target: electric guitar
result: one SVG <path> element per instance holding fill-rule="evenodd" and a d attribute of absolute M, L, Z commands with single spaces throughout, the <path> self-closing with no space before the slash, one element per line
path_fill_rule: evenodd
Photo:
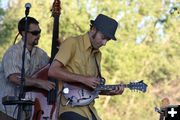
<path fill-rule="evenodd" d="M 113 90 L 118 86 L 120 85 L 102 85 L 96 86 L 98 87 L 94 90 L 92 90 L 85 88 L 80 87 L 73 84 L 64 83 L 64 86 L 63 91 L 64 95 L 67 100 L 66 104 L 71 103 L 73 107 L 74 106 L 81 106 L 86 105 L 88 104 L 96 98 L 98 98 L 98 96 L 101 92 L 105 92 L 108 91 Z M 124 88 L 128 88 L 131 90 L 137 91 L 136 90 L 141 92 L 142 91 L 143 93 L 146 92 L 147 85 L 142 81 L 144 80 L 142 80 L 138 82 L 131 82 L 128 84 L 124 84 Z"/>

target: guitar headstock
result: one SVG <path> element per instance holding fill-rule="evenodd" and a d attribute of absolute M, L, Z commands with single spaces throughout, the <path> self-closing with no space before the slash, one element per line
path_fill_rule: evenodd
<path fill-rule="evenodd" d="M 56 13 L 56 15 L 60 15 L 61 13 L 61 1 L 59 0 L 54 0 L 53 5 L 51 11 L 52 11 L 52 15 L 53 17 Z"/>
<path fill-rule="evenodd" d="M 144 92 L 146 92 L 147 86 L 149 86 L 142 81 L 144 80 L 142 80 L 138 82 L 130 82 L 127 86 L 128 88 L 132 90 L 136 90 Z"/>

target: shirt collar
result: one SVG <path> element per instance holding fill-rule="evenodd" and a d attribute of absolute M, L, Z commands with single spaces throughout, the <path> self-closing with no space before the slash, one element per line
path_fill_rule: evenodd
<path fill-rule="evenodd" d="M 23 51 L 24 47 L 24 40 L 21 39 L 18 43 L 19 43 Z M 36 50 L 36 48 L 38 47 L 34 46 L 31 52 L 31 55 L 35 54 Z M 30 53 L 28 49 L 26 47 L 26 51 L 25 54 L 26 54 Z"/>
<path fill-rule="evenodd" d="M 92 48 L 89 35 L 88 32 L 84 35 L 84 42 L 85 48 L 86 50 L 90 48 L 91 50 Z"/>

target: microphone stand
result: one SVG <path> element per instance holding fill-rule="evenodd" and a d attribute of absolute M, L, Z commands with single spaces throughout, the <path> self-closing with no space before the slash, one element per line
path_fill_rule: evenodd
<path fill-rule="evenodd" d="M 26 13 L 25 22 L 25 37 L 23 49 L 22 58 L 22 63 L 21 74 L 20 89 L 19 96 L 19 100 L 20 102 L 23 97 L 24 99 L 24 91 L 25 77 L 25 71 L 24 67 L 25 59 L 26 43 L 27 39 L 27 29 L 28 25 L 27 24 L 27 18 L 28 20 L 27 15 Z M 18 105 L 18 116 L 17 120 L 21 120 L 22 106 L 23 105 Z"/>
<path fill-rule="evenodd" d="M 28 17 L 27 17 L 29 13 L 29 8 L 26 8 L 25 15 L 26 15 L 25 20 L 25 37 L 23 49 L 22 59 L 22 63 L 21 76 L 20 87 L 19 98 L 18 109 L 18 113 L 17 120 L 21 120 L 22 109 L 24 110 L 28 110 L 26 109 L 31 110 L 32 108 L 30 107 L 36 103 L 34 102 L 33 101 L 24 99 L 24 92 L 25 76 L 25 67 L 24 69 L 25 57 L 26 46 L 27 40 L 27 36 L 28 22 L 27 24 Z M 31 108 L 28 108 L 29 107 Z"/>

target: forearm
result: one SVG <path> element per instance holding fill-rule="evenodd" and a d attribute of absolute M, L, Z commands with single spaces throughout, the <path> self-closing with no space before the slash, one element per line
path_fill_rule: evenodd
<path fill-rule="evenodd" d="M 87 77 L 82 75 L 71 73 L 69 72 L 64 69 L 55 67 L 54 66 L 52 70 L 51 66 L 48 73 L 49 76 L 54 78 L 58 80 L 61 80 L 67 82 L 75 82 L 84 83 L 84 82 L 86 78 Z"/>
<path fill-rule="evenodd" d="M 55 89 L 55 85 L 56 87 L 55 83 L 48 80 L 43 80 L 30 77 L 26 76 L 25 77 L 25 84 L 23 85 L 28 86 L 33 86 L 34 87 L 43 89 L 49 91 L 52 89 Z M 15 84 L 20 85 L 21 82 L 20 73 L 15 73 L 10 75 L 9 74 L 8 80 L 9 78 L 9 81 Z"/>
<path fill-rule="evenodd" d="M 39 85 L 40 80 L 33 78 L 25 76 L 25 86 L 33 86 L 38 87 Z M 19 73 L 15 73 L 13 74 L 12 74 L 8 77 L 9 81 L 15 84 L 20 85 L 21 81 L 21 74 Z"/>
<path fill-rule="evenodd" d="M 78 82 L 90 87 L 91 88 L 95 89 L 96 87 L 99 83 L 99 79 L 96 77 L 90 76 L 86 76 L 78 74 L 72 73 L 66 70 L 64 66 L 61 62 L 55 60 L 51 65 L 48 72 L 48 76 L 55 78 L 58 80 L 68 82 Z"/>

